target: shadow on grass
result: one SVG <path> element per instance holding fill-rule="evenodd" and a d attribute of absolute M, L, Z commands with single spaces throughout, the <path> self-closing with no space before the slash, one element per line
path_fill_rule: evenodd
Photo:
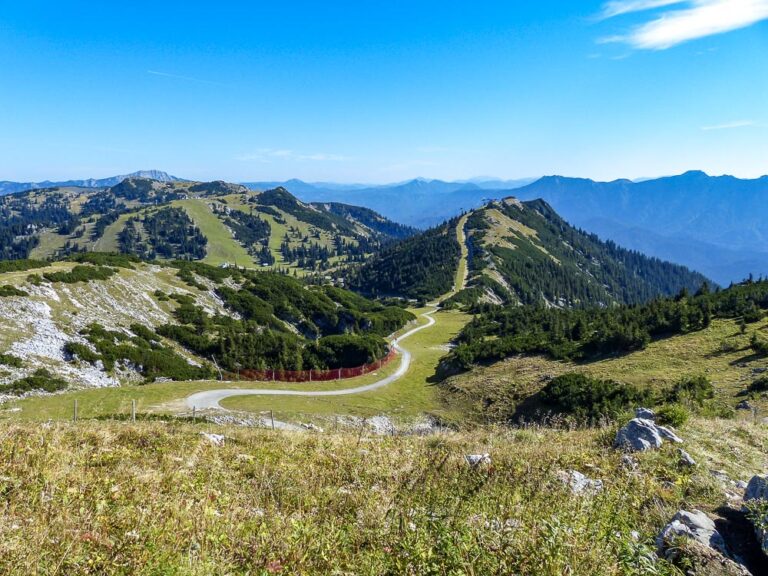
<path fill-rule="evenodd" d="M 730 552 L 741 560 L 752 574 L 768 574 L 768 557 L 764 554 L 755 534 L 754 527 L 742 511 L 727 506 L 723 506 L 715 510 L 720 517 L 715 522 L 718 530 L 722 535 Z"/>

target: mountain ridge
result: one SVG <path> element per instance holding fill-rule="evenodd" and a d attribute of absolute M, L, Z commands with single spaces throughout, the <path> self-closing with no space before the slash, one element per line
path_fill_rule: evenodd
<path fill-rule="evenodd" d="M 8 194 L 30 190 L 41 189 L 45 189 L 57 187 L 76 187 L 91 188 L 110 187 L 119 183 L 128 178 L 147 178 L 164 182 L 181 182 L 186 181 L 159 170 L 141 170 L 127 174 L 97 179 L 92 178 L 77 180 L 57 181 L 23 182 L 0 181 L 0 195 Z"/>

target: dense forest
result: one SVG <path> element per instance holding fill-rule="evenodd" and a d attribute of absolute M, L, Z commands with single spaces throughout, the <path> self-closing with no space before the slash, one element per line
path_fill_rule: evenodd
<path fill-rule="evenodd" d="M 417 229 L 394 222 L 383 217 L 379 214 L 371 209 L 339 203 L 332 202 L 330 203 L 315 203 L 313 206 L 326 209 L 330 212 L 346 219 L 350 219 L 359 222 L 375 232 L 389 241 L 400 240 L 413 236 L 419 233 Z"/>
<path fill-rule="evenodd" d="M 454 219 L 439 227 L 431 229 L 421 234 L 386 247 L 360 266 L 352 269 L 348 272 L 347 279 L 350 287 L 363 293 L 376 296 L 403 296 L 415 299 L 431 299 L 450 291 L 454 283 L 460 257 L 460 246 L 454 230 L 458 220 Z"/>
<path fill-rule="evenodd" d="M 121 253 L 132 254 L 151 260 L 157 257 L 169 259 L 187 259 L 196 260 L 204 258 L 206 253 L 207 238 L 202 234 L 182 208 L 166 207 L 155 212 L 130 218 L 118 237 Z"/>
<path fill-rule="evenodd" d="M 43 196 L 40 202 L 31 202 L 17 195 L 6 198 L 0 206 L 0 259 L 7 260 L 28 258 L 31 252 L 39 243 L 39 237 L 35 234 L 44 228 L 67 229 L 72 227 L 73 216 L 68 207 L 59 196 L 54 194 L 50 196 Z"/>
<path fill-rule="evenodd" d="M 271 369 L 292 370 L 352 367 L 368 363 L 385 356 L 388 350 L 384 337 L 400 328 L 415 317 L 402 308 L 378 304 L 345 290 L 329 286 L 308 287 L 296 279 L 270 272 L 253 273 L 229 269 L 225 270 L 199 264 L 178 262 L 181 277 L 187 280 L 201 275 L 218 284 L 217 293 L 229 309 L 237 313 L 238 317 L 209 315 L 188 296 L 172 295 L 178 304 L 174 315 L 179 324 L 167 324 L 157 328 L 158 334 L 174 340 L 202 357 L 214 360 L 224 369 L 231 371 L 242 369 Z M 228 276 L 241 283 L 239 288 L 228 287 L 223 281 Z"/>
<path fill-rule="evenodd" d="M 485 306 L 478 309 L 479 313 L 462 331 L 457 340 L 458 345 L 447 359 L 447 365 L 465 369 L 478 362 L 493 362 L 515 354 L 544 354 L 555 359 L 589 360 L 608 355 L 621 354 L 644 348 L 651 340 L 699 330 L 708 326 L 713 318 L 735 318 L 746 324 L 760 320 L 768 307 L 768 281 L 749 281 L 723 290 L 711 291 L 706 283 L 693 295 L 684 290 L 674 298 L 659 298 L 643 304 L 578 309 L 562 309 L 540 306 Z M 752 345 L 758 352 L 763 342 L 759 340 Z"/>

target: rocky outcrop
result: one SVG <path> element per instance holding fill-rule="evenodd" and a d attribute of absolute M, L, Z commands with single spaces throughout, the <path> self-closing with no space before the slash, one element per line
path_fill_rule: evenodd
<path fill-rule="evenodd" d="M 637 418 L 649 420 L 655 420 L 655 412 L 648 408 L 640 407 L 635 410 L 635 417 Z"/>
<path fill-rule="evenodd" d="M 652 420 L 641 418 L 634 418 L 618 431 L 614 443 L 614 447 L 628 451 L 643 451 L 656 448 L 660 448 L 665 440 L 680 444 L 684 441 L 668 428 L 655 424 Z"/>

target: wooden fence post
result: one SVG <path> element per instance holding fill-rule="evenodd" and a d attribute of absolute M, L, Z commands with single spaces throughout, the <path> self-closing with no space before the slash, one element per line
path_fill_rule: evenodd
<path fill-rule="evenodd" d="M 270 410 L 271 428 L 274 432 L 275 426 L 274 421 L 274 417 L 273 410 Z"/>
<path fill-rule="evenodd" d="M 136 401 L 135 399 L 131 401 L 131 420 L 134 424 L 136 421 Z"/>
<path fill-rule="evenodd" d="M 76 422 L 78 417 L 78 400 L 76 399 L 74 399 L 73 418 L 73 422 Z"/>

